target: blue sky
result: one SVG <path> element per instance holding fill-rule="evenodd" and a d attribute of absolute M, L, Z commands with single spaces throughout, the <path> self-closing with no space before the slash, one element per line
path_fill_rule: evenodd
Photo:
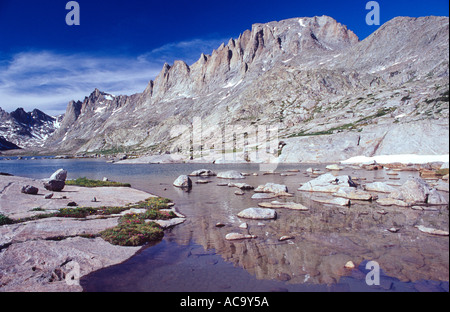
<path fill-rule="evenodd" d="M 64 112 L 67 104 L 72 99 L 81 100 L 96 88 L 114 94 L 130 94 L 143 91 L 149 81 L 157 75 L 166 61 L 170 64 L 178 58 L 191 64 L 197 60 L 201 53 L 209 54 L 223 42 L 227 42 L 229 38 L 236 38 L 254 23 L 262 23 L 296 17 L 307 17 L 319 15 L 329 15 L 355 32 L 361 40 L 376 30 L 378 26 L 368 26 L 365 22 L 367 1 L 350 0 L 346 1 L 260 0 L 230 0 L 226 1 L 180 0 L 152 1 L 154 0 L 78 0 L 80 7 L 80 26 L 66 26 L 65 19 L 68 12 L 65 7 L 68 0 L 0 0 L 0 106 L 8 112 L 20 107 L 30 110 L 37 108 L 54 115 Z M 381 24 L 397 16 L 409 16 L 416 17 L 430 15 L 449 16 L 449 1 L 437 0 L 420 1 L 412 0 L 390 1 L 380 0 L 381 14 Z"/>

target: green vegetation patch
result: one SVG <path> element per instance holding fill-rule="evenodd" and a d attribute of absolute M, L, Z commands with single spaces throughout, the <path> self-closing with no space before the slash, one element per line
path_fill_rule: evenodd
<path fill-rule="evenodd" d="M 7 217 L 2 214 L 0 214 L 0 226 L 4 225 L 13 224 L 14 222 L 13 220 Z"/>
<path fill-rule="evenodd" d="M 164 233 L 160 226 L 154 222 L 150 222 L 147 220 L 167 220 L 177 217 L 173 212 L 160 211 L 160 210 L 169 208 L 170 199 L 157 197 L 155 198 L 150 198 L 137 204 L 131 206 L 128 208 L 147 209 L 146 213 L 140 214 L 129 214 L 125 215 L 119 219 L 118 226 L 101 232 L 100 235 L 104 240 L 114 245 L 125 246 L 141 246 L 147 243 L 163 239 Z"/>
<path fill-rule="evenodd" d="M 92 188 L 97 187 L 130 187 L 132 186 L 128 183 L 123 183 L 108 181 L 90 180 L 85 177 L 81 178 L 79 178 L 75 180 L 68 180 L 66 181 L 66 185 L 68 185 L 86 187 Z"/>
<path fill-rule="evenodd" d="M 100 235 L 104 240 L 114 245 L 123 246 L 141 246 L 147 243 L 160 240 L 165 236 L 163 231 L 159 225 L 153 222 L 147 223 L 138 219 L 134 220 L 129 220 L 125 221 L 121 224 L 115 227 L 101 232 Z"/>

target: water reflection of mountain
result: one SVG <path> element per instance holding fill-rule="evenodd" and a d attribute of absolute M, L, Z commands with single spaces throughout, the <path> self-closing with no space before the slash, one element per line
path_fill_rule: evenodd
<path fill-rule="evenodd" d="M 300 202 L 311 208 L 309 212 L 302 212 L 279 209 L 277 221 L 250 221 L 237 218 L 237 213 L 243 209 L 257 206 L 257 202 L 250 200 L 250 195 L 244 198 L 233 195 L 234 190 L 210 184 L 201 189 L 199 187 L 193 197 L 204 196 L 203 200 L 194 199 L 195 207 L 187 213 L 196 215 L 188 220 L 194 229 L 191 234 L 195 242 L 202 245 L 206 250 L 213 249 L 226 260 L 254 275 L 259 279 L 276 279 L 294 283 L 310 283 L 331 284 L 336 282 L 343 276 L 351 273 L 343 267 L 348 261 L 352 261 L 357 265 L 364 261 L 377 261 L 386 274 L 402 281 L 433 280 L 448 280 L 449 271 L 448 248 L 448 237 L 439 237 L 422 234 L 414 226 L 418 224 L 431 224 L 437 228 L 448 228 L 448 211 L 446 207 L 431 211 L 420 211 L 396 207 L 381 207 L 373 203 L 357 203 L 349 207 L 324 206 L 309 199 L 313 195 L 296 193 L 296 197 L 286 200 Z M 258 236 L 258 239 L 229 242 L 224 239 L 227 233 L 234 232 L 248 233 Z M 282 242 L 277 239 L 285 235 L 293 235 L 294 239 Z M 239 229 L 241 222 L 247 222 L 249 226 L 248 230 Z M 260 177 L 248 182 L 252 184 L 269 179 Z M 393 227 L 401 229 L 398 233 L 392 233 L 387 230 Z M 215 226 L 218 221 L 227 225 L 221 229 Z M 186 243 L 182 235 L 178 235 L 180 244 Z M 272 176 L 270 180 L 280 180 L 281 177 Z M 229 196 L 226 202 L 219 200 L 225 196 Z M 288 180 L 295 183 L 300 177 Z"/>

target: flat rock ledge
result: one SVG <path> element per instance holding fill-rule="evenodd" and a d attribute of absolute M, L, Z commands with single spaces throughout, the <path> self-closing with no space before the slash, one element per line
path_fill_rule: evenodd
<path fill-rule="evenodd" d="M 79 292 L 84 291 L 79 283 L 80 278 L 90 273 L 106 267 L 121 263 L 135 255 L 142 247 L 124 247 L 112 245 L 101 238 L 92 238 L 102 231 L 118 225 L 118 221 L 121 215 L 93 216 L 84 219 L 62 218 L 46 218 L 0 226 L 0 292 Z M 66 186 L 63 191 L 50 199 L 46 199 L 42 180 L 8 176 L 0 176 L 0 214 L 16 220 L 56 211 L 61 208 L 65 208 L 69 202 L 77 202 L 80 207 L 127 206 L 147 199 L 154 196 L 148 193 L 129 188 L 86 188 L 71 186 Z M 172 227 L 185 221 L 185 217 L 171 209 L 177 214 L 177 218 L 160 223 L 163 228 Z M 37 195 L 24 194 L 20 191 L 26 185 L 36 186 L 39 190 Z M 129 211 L 135 213 L 139 211 Z M 96 201 L 91 200 L 95 197 Z"/>

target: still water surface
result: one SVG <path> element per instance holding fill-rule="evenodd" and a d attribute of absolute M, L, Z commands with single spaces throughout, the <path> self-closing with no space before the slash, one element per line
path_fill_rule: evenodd
<path fill-rule="evenodd" d="M 95 272 L 82 279 L 81 283 L 85 291 L 208 292 L 329 291 L 414 291 L 421 290 L 448 291 L 448 282 L 440 282 L 448 273 L 448 238 L 421 236 L 414 232 L 413 225 L 419 219 L 448 229 L 448 210 L 425 214 L 420 212 L 400 211 L 396 208 L 383 208 L 389 213 L 385 215 L 375 213 L 381 209 L 372 203 L 357 203 L 350 208 L 327 206 L 312 201 L 310 194 L 303 194 L 297 191 L 299 185 L 312 179 L 304 174 L 311 164 L 280 165 L 276 171 L 283 172 L 292 168 L 302 171 L 292 176 L 262 175 L 256 164 L 210 165 L 199 164 L 141 165 L 123 165 L 107 163 L 103 160 L 58 160 L 38 159 L 34 160 L 0 160 L 0 172 L 40 179 L 48 177 L 60 167 L 69 171 L 68 179 L 83 177 L 100 180 L 106 177 L 111 180 L 131 183 L 132 187 L 159 196 L 170 198 L 176 203 L 176 208 L 188 218 L 185 223 L 167 231 L 163 241 L 152 246 L 146 246 L 135 256 L 124 263 Z M 309 212 L 278 210 L 278 219 L 271 221 L 246 221 L 249 227 L 246 231 L 238 226 L 245 221 L 236 216 L 241 210 L 257 206 L 258 202 L 251 199 L 253 192 L 248 192 L 243 196 L 236 196 L 233 188 L 216 186 L 221 180 L 214 177 L 208 179 L 214 182 L 206 185 L 195 184 L 191 192 L 185 192 L 172 186 L 173 181 L 180 175 L 204 168 L 217 172 L 231 170 L 251 173 L 258 172 L 260 176 L 248 176 L 244 182 L 256 186 L 269 182 L 285 184 L 296 197 L 281 200 L 300 202 L 310 208 Z M 380 261 L 382 271 L 381 285 L 368 287 L 365 282 L 365 264 L 372 260 Z M 341 174 L 363 177 L 369 182 L 389 179 L 384 172 L 369 172 L 349 168 Z M 251 233 L 259 238 L 250 241 L 228 242 L 223 238 L 230 232 Z M 402 235 L 393 235 L 385 230 L 393 225 L 402 226 Z M 344 270 L 342 265 L 351 260 L 360 266 L 352 271 Z M 412 173 L 400 173 L 395 183 L 400 183 Z M 279 243 L 278 238 L 284 235 L 294 236 L 292 240 Z M 219 222 L 226 224 L 222 229 L 214 226 Z"/>

